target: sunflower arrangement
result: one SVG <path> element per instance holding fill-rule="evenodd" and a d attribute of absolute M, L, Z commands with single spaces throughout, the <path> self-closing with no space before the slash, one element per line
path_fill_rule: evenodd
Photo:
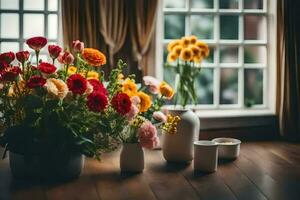
<path fill-rule="evenodd" d="M 169 43 L 167 47 L 168 52 L 167 63 L 176 63 L 176 68 L 175 68 L 177 75 L 176 84 L 176 92 L 177 94 L 175 98 L 175 105 L 179 104 L 185 107 L 190 99 L 194 103 L 196 103 L 196 95 L 194 82 L 197 75 L 200 73 L 201 67 L 200 67 L 203 60 L 209 56 L 209 47 L 205 42 L 198 40 L 197 36 L 187 36 L 180 39 L 174 40 Z"/>
<path fill-rule="evenodd" d="M 72 53 L 56 45 L 48 45 L 49 58 L 52 62 L 39 59 L 39 53 L 47 44 L 47 39 L 43 37 L 35 37 L 27 40 L 27 45 L 35 52 L 21 51 L 16 53 L 8 52 L 0 54 L 0 124 L 4 132 L 0 137 L 0 144 L 11 151 L 28 155 L 42 154 L 40 155 L 59 154 L 66 152 L 83 154 L 90 157 L 100 158 L 101 153 L 113 150 L 123 141 L 139 141 L 149 148 L 157 142 L 157 135 L 147 136 L 148 130 L 156 133 L 156 128 L 152 123 L 160 121 L 160 127 L 166 129 L 171 127 L 170 119 L 165 128 L 164 123 L 168 118 L 158 111 L 165 100 L 173 97 L 174 91 L 166 82 L 159 81 L 152 77 L 144 77 L 144 86 L 140 87 L 135 83 L 134 75 L 124 76 L 122 72 L 126 64 L 120 60 L 117 67 L 109 74 L 108 80 L 104 79 L 103 67 L 106 63 L 106 56 L 97 49 L 84 48 L 84 43 L 77 40 L 72 43 Z M 123 132 L 134 126 L 136 135 L 130 137 Z M 36 60 L 36 66 L 30 61 Z"/>

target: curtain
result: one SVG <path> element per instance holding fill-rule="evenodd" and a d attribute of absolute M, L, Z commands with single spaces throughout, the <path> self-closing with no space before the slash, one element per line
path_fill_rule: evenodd
<path fill-rule="evenodd" d="M 138 60 L 138 65 L 139 69 L 143 69 L 144 74 L 147 74 L 148 70 L 148 67 L 153 67 L 155 58 L 154 53 L 150 50 L 155 48 L 155 44 L 153 34 L 154 36 L 155 29 L 157 12 L 158 0 L 130 0 L 134 8 L 131 17 L 130 23 L 131 37 L 133 47 L 134 59 Z"/>
<path fill-rule="evenodd" d="M 125 40 L 128 28 L 128 17 L 129 7 L 126 7 L 126 0 L 99 0 L 99 14 L 100 12 L 99 21 L 99 29 L 105 41 L 109 48 L 108 49 L 109 54 L 110 66 L 113 66 L 114 62 L 114 55 L 123 47 Z"/>
<path fill-rule="evenodd" d="M 62 22 L 63 36 L 64 46 L 68 48 L 72 43 L 72 41 L 77 39 L 83 41 L 85 45 L 90 47 L 99 48 L 99 35 L 95 29 L 97 21 L 97 16 L 96 5 L 94 0 L 62 0 Z"/>
<path fill-rule="evenodd" d="M 277 90 L 277 108 L 276 110 L 279 118 L 280 134 L 287 139 L 296 140 L 300 139 L 300 68 L 300 21 L 298 12 L 300 5 L 300 1 L 284 0 L 278 0 L 277 7 L 277 82 L 278 85 Z"/>

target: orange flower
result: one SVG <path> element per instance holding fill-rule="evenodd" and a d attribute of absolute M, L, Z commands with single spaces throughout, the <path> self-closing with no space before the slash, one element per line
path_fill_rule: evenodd
<path fill-rule="evenodd" d="M 195 44 L 197 41 L 197 37 L 193 35 L 192 34 L 189 38 L 191 44 Z"/>
<path fill-rule="evenodd" d="M 197 40 L 199 41 L 196 42 L 196 46 L 198 46 L 201 50 L 202 56 L 207 57 L 209 56 L 209 48 L 207 44 L 205 42 Z"/>
<path fill-rule="evenodd" d="M 135 96 L 137 92 L 138 92 L 136 82 L 135 84 L 134 80 L 127 78 L 122 84 L 123 88 L 122 86 L 122 91 L 128 95 L 130 97 Z"/>
<path fill-rule="evenodd" d="M 182 37 L 181 41 L 181 45 L 184 47 L 187 47 L 190 43 L 190 38 L 188 37 Z"/>
<path fill-rule="evenodd" d="M 143 92 L 138 92 L 137 94 L 140 99 L 139 110 L 141 112 L 145 112 L 150 108 L 152 104 L 151 97 L 145 93 Z"/>
<path fill-rule="evenodd" d="M 170 42 L 167 47 L 168 52 L 171 52 L 175 46 L 179 45 L 180 44 L 180 40 L 174 40 Z"/>
<path fill-rule="evenodd" d="M 162 83 L 160 85 L 159 90 L 162 96 L 167 97 L 165 98 L 171 99 L 173 96 L 175 92 L 174 91 L 172 87 L 165 82 L 163 80 Z"/>
<path fill-rule="evenodd" d="M 174 53 L 172 52 L 168 54 L 167 60 L 168 62 L 172 62 L 177 61 L 175 60 L 179 57 Z"/>
<path fill-rule="evenodd" d="M 82 52 L 82 56 L 83 58 L 89 65 L 97 67 L 101 66 L 105 64 L 106 64 L 106 59 L 105 55 L 98 50 L 97 49 L 89 48 L 84 48 Z"/>
<path fill-rule="evenodd" d="M 193 62 L 197 63 L 201 63 L 203 58 L 204 57 L 198 55 L 193 57 Z"/>
<path fill-rule="evenodd" d="M 191 61 L 193 57 L 193 51 L 189 48 L 185 48 L 181 51 L 180 58 L 184 61 Z"/>
<path fill-rule="evenodd" d="M 196 56 L 201 56 L 202 51 L 201 50 L 198 46 L 194 45 L 191 45 L 190 47 L 193 52 L 193 55 Z"/>
<path fill-rule="evenodd" d="M 172 54 L 173 52 L 176 56 L 177 54 L 177 58 L 179 56 L 183 48 L 181 45 L 178 45 L 174 47 L 172 51 Z"/>

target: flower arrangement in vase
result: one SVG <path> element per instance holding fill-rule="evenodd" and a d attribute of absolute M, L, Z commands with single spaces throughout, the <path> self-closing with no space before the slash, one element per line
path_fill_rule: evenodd
<path fill-rule="evenodd" d="M 158 145 L 159 141 L 157 133 L 158 129 L 162 129 L 167 133 L 174 133 L 177 131 L 176 127 L 179 120 L 181 119 L 177 116 L 166 115 L 160 111 L 161 107 L 163 106 L 166 99 L 170 99 L 173 97 L 174 93 L 173 89 L 164 81 L 159 81 L 153 77 L 149 76 L 143 77 L 144 82 L 142 87 L 138 88 L 138 87 L 134 80 L 134 76 L 131 75 L 127 78 L 121 78 L 119 82 L 121 91 L 125 94 L 129 96 L 132 103 L 129 111 L 126 115 L 126 120 L 128 124 L 123 131 L 121 131 L 119 136 L 121 141 L 123 142 L 123 146 L 120 157 L 120 165 L 121 171 L 140 172 L 144 170 L 144 157 L 143 148 L 152 149 Z M 119 70 L 119 76 L 121 75 Z"/>
<path fill-rule="evenodd" d="M 178 125 L 178 131 L 176 135 L 165 135 L 164 142 L 162 146 L 164 156 L 167 161 L 182 162 L 190 162 L 193 158 L 193 144 L 194 140 L 198 140 L 198 136 L 200 129 L 200 122 L 198 117 L 190 109 L 186 109 L 186 105 L 192 102 L 196 105 L 197 98 L 197 94 L 195 85 L 195 81 L 201 70 L 201 62 L 209 56 L 209 47 L 205 42 L 201 41 L 195 36 L 187 36 L 170 42 L 167 47 L 168 53 L 167 61 L 170 63 L 176 63 L 175 69 L 176 73 L 175 86 L 176 90 L 175 105 L 173 109 L 169 107 L 168 112 L 174 115 L 178 115 L 181 119 Z M 181 105 L 183 107 L 176 107 L 177 104 Z"/>

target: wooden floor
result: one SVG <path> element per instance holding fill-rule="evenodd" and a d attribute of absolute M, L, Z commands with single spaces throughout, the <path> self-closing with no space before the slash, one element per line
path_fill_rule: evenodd
<path fill-rule="evenodd" d="M 220 164 L 216 173 L 210 174 L 194 174 L 192 165 L 181 165 L 167 164 L 164 160 L 160 151 L 146 151 L 146 166 L 143 173 L 135 175 L 120 175 L 119 168 L 119 152 L 112 153 L 104 156 L 101 163 L 94 160 L 88 159 L 85 166 L 83 173 L 79 179 L 67 183 L 51 185 L 16 181 L 12 179 L 9 168 L 7 159 L 0 162 L 0 199 L 41 200 L 45 199 L 54 200 L 84 199 L 85 200 L 104 200 L 125 199 L 132 200 L 139 199 L 143 200 L 154 199 L 186 200 L 184 199 L 207 200 L 253 200 L 278 199 L 287 200 L 291 199 L 300 200 L 300 144 L 293 144 L 282 142 L 250 142 L 242 144 L 240 157 L 234 162 Z"/>

